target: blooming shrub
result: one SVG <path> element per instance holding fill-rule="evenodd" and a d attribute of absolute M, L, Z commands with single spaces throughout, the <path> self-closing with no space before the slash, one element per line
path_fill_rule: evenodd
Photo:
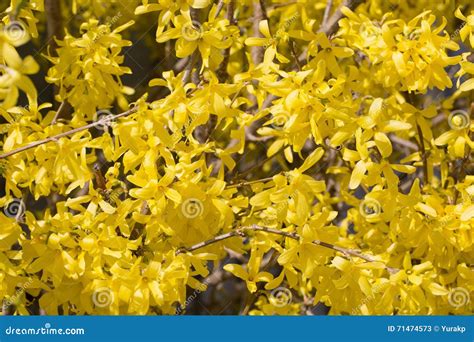
<path fill-rule="evenodd" d="M 474 9 L 471 1 L 317 1 L 231 0 L 129 1 L 81 0 L 56 2 L 61 8 L 46 8 L 42 0 L 14 0 L 3 10 L 0 28 L 0 89 L 2 194 L 0 200 L 0 294 L 6 314 L 178 314 L 191 310 L 192 302 L 210 292 L 223 296 L 225 284 L 232 287 L 234 297 L 219 299 L 225 304 L 230 301 L 232 313 L 259 315 L 313 314 L 316 308 L 325 308 L 331 314 L 464 314 L 473 313 L 474 261 L 474 121 Z M 158 64 L 147 71 L 146 77 L 133 83 L 130 49 L 141 42 Z M 54 98 L 43 101 L 45 89 L 54 89 Z M 61 24 L 53 32 L 50 23 Z"/>

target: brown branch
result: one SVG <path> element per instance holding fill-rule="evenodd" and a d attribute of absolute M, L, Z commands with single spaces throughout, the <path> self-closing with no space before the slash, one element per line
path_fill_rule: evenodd
<path fill-rule="evenodd" d="M 216 19 L 218 17 L 224 6 L 225 2 L 224 0 L 219 0 L 216 11 L 215 16 L 214 18 Z"/>
<path fill-rule="evenodd" d="M 56 42 L 54 38 L 58 39 L 62 39 L 64 37 L 63 26 L 63 22 L 61 12 L 61 5 L 60 0 L 45 0 L 44 6 L 46 15 L 47 27 L 47 33 L 49 44 L 54 49 L 58 48 Z"/>
<path fill-rule="evenodd" d="M 295 42 L 292 40 L 290 40 L 289 43 L 291 54 L 294 59 L 295 59 L 298 72 L 299 71 L 301 71 L 301 65 L 298 59 L 297 52 L 296 54 Z"/>
<path fill-rule="evenodd" d="M 245 237 L 248 231 L 258 231 L 287 237 L 298 241 L 302 239 L 298 234 L 294 233 L 286 232 L 279 230 L 256 225 L 255 225 L 241 227 L 234 231 L 220 235 L 208 240 L 199 243 L 187 248 L 181 248 L 176 251 L 177 255 L 187 252 L 191 252 L 230 238 L 238 236 Z M 376 262 L 379 260 L 376 260 L 370 256 L 362 253 L 357 250 L 342 247 L 319 240 L 315 240 L 311 243 L 342 253 L 346 257 L 350 256 L 359 258 L 369 262 Z M 391 273 L 397 273 L 398 269 L 386 266 L 385 269 Z"/>
<path fill-rule="evenodd" d="M 51 123 L 53 125 L 55 124 L 57 120 L 60 116 L 62 112 L 63 111 L 66 104 L 66 101 L 62 101 L 60 105 Z"/>
<path fill-rule="evenodd" d="M 342 7 L 347 7 L 352 10 L 353 10 L 365 1 L 363 0 L 345 0 L 339 7 L 335 12 L 327 21 L 326 25 L 325 25 L 321 28 L 321 32 L 323 32 L 327 35 L 329 35 L 333 34 L 338 30 L 339 26 L 338 24 L 340 19 L 341 19 L 345 16 L 344 15 L 341 11 Z"/>
<path fill-rule="evenodd" d="M 224 82 L 228 77 L 227 67 L 229 62 L 230 56 L 230 51 L 231 47 L 225 49 L 223 55 L 223 59 L 218 68 L 217 69 L 216 74 L 219 80 L 219 82 Z M 235 0 L 230 0 L 227 6 L 226 19 L 229 21 L 230 25 L 235 25 L 236 21 L 234 16 L 235 8 Z"/>
<path fill-rule="evenodd" d="M 326 26 L 329 19 L 329 15 L 331 11 L 333 3 L 333 0 L 328 0 L 325 9 L 322 22 L 322 27 L 324 27 Z"/>
<path fill-rule="evenodd" d="M 253 14 L 254 12 L 253 20 L 253 29 L 254 37 L 263 37 L 263 36 L 259 29 L 259 24 L 262 20 L 266 20 L 268 19 L 265 6 L 264 0 L 253 0 Z M 251 48 L 251 55 L 253 64 L 256 65 L 260 64 L 263 60 L 264 52 L 264 46 L 255 46 Z"/>
<path fill-rule="evenodd" d="M 183 84 L 184 84 L 188 83 L 191 77 L 192 71 L 197 61 L 199 53 L 198 49 L 196 49 L 192 54 L 190 58 L 187 60 L 187 64 L 183 76 L 182 80 Z"/>
<path fill-rule="evenodd" d="M 423 134 L 421 128 L 417 122 L 417 129 L 419 137 L 419 143 L 421 156 L 423 163 L 423 169 L 424 185 L 428 184 L 429 175 L 428 174 L 428 170 L 427 155 L 425 147 Z"/>
<path fill-rule="evenodd" d="M 266 177 L 268 178 L 264 178 L 256 180 L 248 181 L 244 181 L 234 184 L 229 185 L 225 188 L 234 188 L 249 185 L 261 182 L 271 181 L 274 178 L 272 177 Z"/>
<path fill-rule="evenodd" d="M 456 169 L 455 170 L 453 177 L 454 181 L 454 184 L 458 184 L 458 182 L 463 180 L 464 178 L 465 180 L 466 172 L 466 167 L 469 163 L 472 155 L 471 149 L 469 145 L 468 146 L 467 144 L 464 158 L 463 158 L 460 166 Z M 460 192 L 458 188 L 454 187 L 454 200 L 453 204 L 456 204 L 460 194 Z M 474 112 L 474 101 L 471 105 L 471 112 Z M 470 139 L 473 140 L 472 133 Z M 470 173 L 468 172 L 468 174 L 472 174 Z"/>
<path fill-rule="evenodd" d="M 111 117 L 105 117 L 97 121 L 90 124 L 73 129 L 56 135 L 51 137 L 36 141 L 26 145 L 0 155 L 0 159 L 4 159 L 15 154 L 31 149 L 49 142 L 56 141 L 61 138 L 67 136 L 92 128 L 97 126 L 104 125 L 119 118 L 127 116 L 134 113 L 138 110 L 138 107 L 133 107 L 127 111 L 116 115 Z"/>
<path fill-rule="evenodd" d="M 10 22 L 14 22 L 17 21 L 17 17 L 20 11 L 27 3 L 27 1 L 25 0 L 21 0 L 18 4 L 9 14 L 9 16 Z"/>
<path fill-rule="evenodd" d="M 344 0 L 344 1 L 327 21 L 325 25 L 321 25 L 320 29 L 317 31 L 325 33 L 328 36 L 336 33 L 339 27 L 339 20 L 343 18 L 344 14 L 341 11 L 342 7 L 347 7 L 351 10 L 355 9 L 365 1 L 363 0 Z M 307 56 L 307 52 L 304 52 L 299 56 L 298 61 L 302 65 L 305 61 Z M 296 64 L 293 68 L 294 69 L 296 68 Z"/>
<path fill-rule="evenodd" d="M 406 140 L 397 136 L 392 134 L 392 135 L 389 136 L 389 138 L 391 141 L 391 142 L 405 147 L 411 150 L 418 150 L 418 146 L 414 143 L 408 140 Z"/>

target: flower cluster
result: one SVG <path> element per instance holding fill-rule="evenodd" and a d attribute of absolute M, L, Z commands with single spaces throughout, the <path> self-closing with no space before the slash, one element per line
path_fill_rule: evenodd
<path fill-rule="evenodd" d="M 334 1 L 332 10 L 325 12 L 326 0 L 289 2 L 261 1 L 155 0 L 130 1 L 129 9 L 119 1 L 75 0 L 62 12 L 75 14 L 81 21 L 64 21 L 65 37 L 49 43 L 48 53 L 30 56 L 22 49 L 41 42 L 45 28 L 38 24 L 47 14 L 42 0 L 12 1 L 0 22 L 0 163 L 2 191 L 0 200 L 0 296 L 7 314 L 140 314 L 176 314 L 191 309 L 194 299 L 212 290 L 221 301 L 228 286 L 238 299 L 224 303 L 236 313 L 255 315 L 287 315 L 312 314 L 316 307 L 335 314 L 468 314 L 473 312 L 474 202 L 474 97 L 473 26 L 474 10 L 467 0 L 449 11 L 445 1 L 418 1 L 412 6 L 376 1 Z M 136 71 L 124 56 L 135 43 L 162 62 L 131 87 Z M 54 93 L 44 102 L 39 77 L 54 85 Z M 207 281 L 211 271 L 219 280 Z"/>

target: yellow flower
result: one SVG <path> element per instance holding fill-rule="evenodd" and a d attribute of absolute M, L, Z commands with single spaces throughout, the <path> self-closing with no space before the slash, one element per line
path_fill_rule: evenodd
<path fill-rule="evenodd" d="M 57 97 L 57 101 L 67 101 L 86 118 L 92 119 L 97 110 L 104 110 L 110 107 L 114 100 L 118 101 L 120 107 L 124 109 L 129 106 L 123 94 L 129 95 L 133 93 L 133 89 L 123 86 L 120 79 L 123 74 L 131 73 L 130 68 L 119 66 L 123 63 L 124 57 L 120 55 L 122 48 L 132 43 L 122 39 L 119 33 L 132 25 L 133 21 L 127 23 L 113 30 L 107 25 L 99 25 L 98 20 L 92 19 L 81 25 L 82 38 L 76 39 L 68 33 L 63 41 L 59 41 L 58 57 L 47 57 L 54 65 L 48 72 L 47 81 L 60 87 L 60 91 Z"/>

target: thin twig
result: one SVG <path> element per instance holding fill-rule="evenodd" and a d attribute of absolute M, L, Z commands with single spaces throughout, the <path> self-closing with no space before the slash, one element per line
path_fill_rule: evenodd
<path fill-rule="evenodd" d="M 345 0 L 339 7 L 335 12 L 327 21 L 326 25 L 325 25 L 321 28 L 321 32 L 323 32 L 328 36 L 335 33 L 339 27 L 338 23 L 339 23 L 340 18 L 341 20 L 344 16 L 345 15 L 341 12 L 342 7 L 347 7 L 352 10 L 354 9 L 364 2 L 364 0 Z"/>
<path fill-rule="evenodd" d="M 222 10 L 224 6 L 225 2 L 224 0 L 219 0 L 217 7 L 216 13 L 215 14 L 215 18 L 217 18 Z"/>
<path fill-rule="evenodd" d="M 216 74 L 219 79 L 220 82 L 224 82 L 228 77 L 228 74 L 227 69 L 230 57 L 230 51 L 231 47 L 225 49 L 223 55 L 223 59 L 218 68 L 217 69 Z M 235 8 L 235 0 L 230 0 L 227 6 L 226 18 L 229 22 L 230 25 L 235 25 L 236 21 L 234 16 Z"/>
<path fill-rule="evenodd" d="M 46 15 L 47 29 L 48 40 L 50 45 L 53 49 L 57 49 L 57 44 L 55 39 L 61 39 L 64 37 L 64 33 L 62 20 L 61 9 L 61 0 L 45 0 L 44 6 Z"/>
<path fill-rule="evenodd" d="M 256 225 L 239 227 L 237 230 L 217 236 L 211 239 L 207 240 L 186 248 L 181 248 L 176 251 L 176 254 L 181 254 L 187 252 L 192 252 L 194 251 L 224 240 L 229 238 L 238 236 L 245 237 L 248 231 L 259 231 L 282 236 L 297 240 L 301 240 L 301 237 L 296 233 L 288 232 Z M 359 258 L 369 262 L 376 262 L 379 260 L 376 260 L 370 256 L 353 249 L 349 249 L 319 240 L 315 240 L 311 243 L 342 253 L 346 257 L 350 256 Z M 397 273 L 398 269 L 386 266 L 385 269 L 391 273 Z"/>
<path fill-rule="evenodd" d="M 297 1 L 287 1 L 283 3 L 272 4 L 267 7 L 269 9 L 267 10 L 272 10 L 296 4 L 299 2 Z"/>
<path fill-rule="evenodd" d="M 260 179 L 249 181 L 244 181 L 234 184 L 229 185 L 225 188 L 233 188 L 240 187 L 248 185 L 250 185 L 261 182 L 271 181 L 274 178 L 272 177 L 268 177 Z"/>
<path fill-rule="evenodd" d="M 18 4 L 9 15 L 10 20 L 11 22 L 15 22 L 17 19 L 17 17 L 21 9 L 27 4 L 27 0 L 21 0 Z"/>
<path fill-rule="evenodd" d="M 465 168 L 466 166 L 469 162 L 472 155 L 470 146 L 468 145 L 467 144 L 464 158 L 463 158 L 460 166 L 456 169 L 455 170 L 453 177 L 454 181 L 454 184 L 458 184 L 458 182 L 463 180 L 464 179 L 466 174 L 466 170 Z M 453 204 L 456 204 L 459 197 L 460 192 L 458 188 L 454 187 L 454 200 Z M 472 108 L 474 109 L 474 102 L 471 107 Z"/>
<path fill-rule="evenodd" d="M 293 58 L 294 58 L 296 62 L 298 72 L 299 71 L 301 71 L 301 65 L 298 59 L 297 52 L 296 54 L 295 42 L 292 40 L 290 40 L 289 43 L 291 54 Z"/>
<path fill-rule="evenodd" d="M 67 136 L 98 126 L 106 124 L 119 118 L 127 116 L 134 113 L 138 110 L 138 107 L 133 107 L 127 111 L 116 115 L 111 117 L 107 116 L 97 121 L 90 124 L 73 129 L 56 135 L 51 137 L 36 141 L 26 145 L 5 153 L 0 155 L 0 159 L 4 159 L 15 154 L 28 150 L 47 143 L 52 141 L 56 141 L 61 138 Z"/>
<path fill-rule="evenodd" d="M 425 147 L 423 134 L 421 128 L 417 122 L 417 129 L 419 137 L 420 143 L 420 150 L 421 156 L 423 163 L 423 170 L 424 184 L 427 185 L 429 177 L 428 176 L 428 172 L 427 155 Z"/>
<path fill-rule="evenodd" d="M 414 150 L 418 150 L 418 146 L 414 143 L 408 140 L 406 140 L 395 135 L 390 135 L 389 138 L 393 143 L 406 147 L 409 149 Z"/>
<path fill-rule="evenodd" d="M 344 1 L 327 21 L 325 25 L 321 25 L 318 31 L 324 33 L 328 36 L 335 34 L 339 27 L 339 20 L 345 17 L 341 10 L 344 6 L 350 8 L 348 9 L 353 10 L 365 1 L 363 0 L 344 0 Z M 303 64 L 307 57 L 307 53 L 305 50 L 298 58 L 298 63 Z M 292 69 L 296 69 L 297 65 L 296 63 Z"/>
<path fill-rule="evenodd" d="M 188 59 L 184 74 L 183 75 L 182 81 L 184 85 L 185 84 L 188 83 L 191 77 L 191 73 L 198 58 L 199 53 L 197 48 L 193 53 L 191 57 Z"/>
<path fill-rule="evenodd" d="M 333 3 L 333 0 L 328 0 L 325 9 L 322 22 L 322 26 L 325 27 L 327 24 L 332 7 Z"/>
<path fill-rule="evenodd" d="M 53 125 L 55 124 L 60 115 L 63 110 L 66 103 L 66 101 L 62 101 L 60 105 L 51 123 Z"/>
<path fill-rule="evenodd" d="M 253 0 L 253 14 L 254 12 L 253 20 L 254 18 L 253 25 L 253 32 L 255 37 L 263 37 L 263 34 L 260 32 L 259 27 L 260 22 L 268 19 L 265 5 L 264 0 Z M 251 49 L 251 54 L 252 60 L 254 65 L 258 65 L 263 61 L 264 51 L 264 47 L 260 46 L 253 46 Z"/>

